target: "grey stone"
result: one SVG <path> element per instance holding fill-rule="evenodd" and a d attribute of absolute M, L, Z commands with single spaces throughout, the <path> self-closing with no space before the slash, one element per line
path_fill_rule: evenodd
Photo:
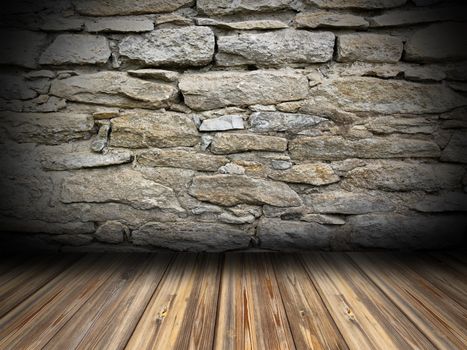
<path fill-rule="evenodd" d="M 111 53 L 108 41 L 105 37 L 85 34 L 62 34 L 57 36 L 50 46 L 44 51 L 39 60 L 40 64 L 56 65 L 65 64 L 104 64 L 109 60 Z"/>
<path fill-rule="evenodd" d="M 39 94 L 31 88 L 30 82 L 28 82 L 22 77 L 17 74 L 11 73 L 2 73 L 0 76 L 0 98 L 7 100 L 26 100 L 34 98 Z"/>
<path fill-rule="evenodd" d="M 65 18 L 61 16 L 57 15 L 51 15 L 53 16 L 48 15 L 40 18 L 39 22 L 38 29 L 45 31 L 55 32 L 60 31 L 82 31 L 84 24 L 84 20 L 81 18 Z"/>
<path fill-rule="evenodd" d="M 438 121 L 434 118 L 413 117 L 413 116 L 402 117 L 384 116 L 373 118 L 365 124 L 366 129 L 377 134 L 390 134 L 394 133 L 409 134 L 416 134 L 420 133 L 425 134 L 433 134 L 438 128 Z"/>
<path fill-rule="evenodd" d="M 463 168 L 455 165 L 434 163 L 435 164 L 423 163 L 408 163 L 401 161 L 393 161 L 385 160 L 366 165 L 367 166 L 357 168 L 349 172 L 344 182 L 357 187 L 390 191 L 415 191 L 419 190 L 426 191 L 437 191 L 443 189 L 457 189 L 461 187 L 462 179 L 464 172 Z"/>
<path fill-rule="evenodd" d="M 467 131 L 456 130 L 452 136 L 448 144 L 444 149 L 441 154 L 441 160 L 444 161 L 467 163 Z"/>
<path fill-rule="evenodd" d="M 183 168 L 204 171 L 216 171 L 221 166 L 229 162 L 229 161 L 226 157 L 213 155 L 206 153 L 200 153 L 193 151 L 181 149 L 151 149 L 151 150 L 139 153 L 137 157 L 137 162 L 142 165 L 146 166 Z"/>
<path fill-rule="evenodd" d="M 218 220 L 224 223 L 240 225 L 243 224 L 249 224 L 254 222 L 255 221 L 255 217 L 254 216 L 250 214 L 245 216 L 240 217 L 226 213 L 223 213 L 218 216 Z"/>
<path fill-rule="evenodd" d="M 307 195 L 304 198 L 304 202 L 313 212 L 329 214 L 363 214 L 375 212 L 386 212 L 394 210 L 394 206 L 386 197 L 367 193 L 359 193 L 343 191 L 333 191 Z"/>
<path fill-rule="evenodd" d="M 130 233 L 128 227 L 117 221 L 107 221 L 98 227 L 94 235 L 96 239 L 103 242 L 112 243 L 120 243 L 124 241 L 124 237 Z"/>
<path fill-rule="evenodd" d="M 292 190 L 286 184 L 278 182 L 252 178 L 241 175 L 224 175 L 220 174 L 211 176 L 196 176 L 189 190 L 189 194 L 200 200 L 220 205 L 231 206 L 239 204 L 268 204 L 274 206 L 282 207 L 301 206 L 301 201 L 297 194 Z"/>
<path fill-rule="evenodd" d="M 199 128 L 200 131 L 220 131 L 240 129 L 244 129 L 244 123 L 243 119 L 241 115 L 225 115 L 217 118 L 207 119 L 203 120 Z"/>
<path fill-rule="evenodd" d="M 305 136 L 296 138 L 289 143 L 289 151 L 292 159 L 305 160 L 310 159 L 333 160 L 339 160 L 349 158 L 385 158 L 430 157 L 437 158 L 441 154 L 438 145 L 431 141 L 402 138 L 395 138 L 377 137 L 353 140 L 346 139 L 340 136 L 329 136 L 307 137 Z"/>
<path fill-rule="evenodd" d="M 347 222 L 346 221 L 338 216 L 333 215 L 313 214 L 305 214 L 299 219 L 302 221 L 310 222 L 314 222 L 325 225 L 343 225 Z"/>
<path fill-rule="evenodd" d="M 2 28 L 0 35 L 0 46 L 2 54 L 0 56 L 0 64 L 6 64 L 15 65 L 27 68 L 36 68 L 38 65 L 37 61 L 44 45 L 46 44 L 47 36 L 43 33 L 39 33 L 30 31 L 18 30 L 10 30 Z"/>
<path fill-rule="evenodd" d="M 467 28 L 466 24 L 460 23 L 443 23 L 441 24 L 434 24 L 415 32 L 408 40 L 405 45 L 405 51 L 404 60 L 411 61 L 426 62 L 448 60 L 459 60 L 467 58 L 467 42 L 455 40 L 460 33 L 466 33 Z"/>
<path fill-rule="evenodd" d="M 272 160 L 271 165 L 273 169 L 278 170 L 286 170 L 291 168 L 293 164 L 289 161 L 277 160 Z"/>
<path fill-rule="evenodd" d="M 281 132 L 285 131 L 290 132 L 297 132 L 312 128 L 322 122 L 328 119 L 313 115 L 289 113 L 273 112 L 255 112 L 250 117 L 251 130 L 255 132 L 267 132 L 276 131 Z"/>
<path fill-rule="evenodd" d="M 44 169 L 49 170 L 71 170 L 85 168 L 103 167 L 127 163 L 131 162 L 133 158 L 131 152 L 124 150 L 110 150 L 104 154 L 98 154 L 90 152 L 76 152 L 70 153 L 60 152 L 60 146 L 54 152 L 42 155 L 41 164 Z"/>
<path fill-rule="evenodd" d="M 287 141 L 285 138 L 270 136 L 265 136 L 252 134 L 238 133 L 219 133 L 215 135 L 211 144 L 211 151 L 216 154 L 226 154 L 253 151 L 267 151 L 284 152 L 287 148 Z"/>
<path fill-rule="evenodd" d="M 219 36 L 217 41 L 218 49 L 218 53 L 216 59 L 217 64 L 221 66 L 231 66 L 249 64 L 257 64 L 263 66 L 277 66 L 291 64 L 304 64 L 330 61 L 332 58 L 335 37 L 333 33 L 329 32 L 318 32 L 314 33 L 303 30 L 287 29 L 265 33 L 249 33 L 227 36 Z"/>
<path fill-rule="evenodd" d="M 109 203 L 107 202 L 127 204 L 136 209 L 159 209 L 176 212 L 182 212 L 186 211 L 180 205 L 172 189 L 149 180 L 145 179 L 140 172 L 124 168 L 117 172 L 113 169 L 97 169 L 76 173 L 64 179 L 61 190 L 60 198 L 63 203 Z"/>
<path fill-rule="evenodd" d="M 175 101 L 178 93 L 177 89 L 169 84 L 157 83 L 131 77 L 123 72 L 118 72 L 104 71 L 102 72 L 86 74 L 75 76 L 60 80 L 54 80 L 51 87 L 51 94 L 71 101 L 112 106 L 145 108 L 159 108 L 168 106 L 171 102 Z"/>
<path fill-rule="evenodd" d="M 219 21 L 214 19 L 206 18 L 196 18 L 196 23 L 201 26 L 212 26 L 221 28 L 225 29 L 242 30 L 253 30 L 276 29 L 281 29 L 289 27 L 287 24 L 281 21 L 277 20 L 255 20 L 241 21 L 231 22 Z"/>
<path fill-rule="evenodd" d="M 176 10 L 181 7 L 190 6 L 193 2 L 193 0 L 141 0 L 137 1 L 129 0 L 118 0 L 110 2 L 98 0 L 73 0 L 73 3 L 78 13 L 93 16 L 106 16 L 121 15 L 170 12 Z"/>
<path fill-rule="evenodd" d="M 459 192 L 447 192 L 437 195 L 427 195 L 420 199 L 418 198 L 411 203 L 409 203 L 409 207 L 421 212 L 432 212 L 463 211 L 467 211 L 467 194 Z"/>
<path fill-rule="evenodd" d="M 247 248 L 251 239 L 251 235 L 243 229 L 236 228 L 229 225 L 217 223 L 205 223 L 197 222 L 180 222 L 168 223 L 150 222 L 132 233 L 132 243 L 139 245 L 150 245 L 158 247 L 163 247 L 179 251 L 202 251 L 215 252 L 236 249 Z"/>
<path fill-rule="evenodd" d="M 171 188 L 175 191 L 180 195 L 184 195 L 186 192 L 190 184 L 193 177 L 196 173 L 196 171 L 189 169 L 166 167 L 138 167 L 137 170 L 141 172 L 144 176 L 146 178 Z"/>
<path fill-rule="evenodd" d="M 162 113 L 136 110 L 122 113 L 120 117 L 112 119 L 111 126 L 110 145 L 117 147 L 137 148 L 156 147 L 164 147 L 193 146 L 199 142 L 198 130 L 189 115 L 178 113 L 168 112 Z"/>
<path fill-rule="evenodd" d="M 396 7 L 401 6 L 405 4 L 407 0 L 309 0 L 309 2 L 316 5 L 321 8 L 332 9 L 352 8 L 359 9 L 382 9 Z"/>
<path fill-rule="evenodd" d="M 218 170 L 219 173 L 222 174 L 245 175 L 245 168 L 234 163 L 229 163 L 225 165 L 220 167 Z"/>
<path fill-rule="evenodd" d="M 305 12 L 300 13 L 295 17 L 294 21 L 299 28 L 359 28 L 357 29 L 367 28 L 369 24 L 367 20 L 363 17 L 345 13 L 346 14 L 342 14 L 324 11 L 320 11 L 316 12 Z"/>
<path fill-rule="evenodd" d="M 354 159 L 351 158 L 340 161 L 336 161 L 331 163 L 330 165 L 336 173 L 337 174 L 341 176 L 345 176 L 347 172 L 348 172 L 356 168 L 361 167 L 366 165 L 366 161 L 365 161 L 361 159 L 353 158 Z"/>
<path fill-rule="evenodd" d="M 337 37 L 337 61 L 342 62 L 364 61 L 371 62 L 389 62 L 394 63 L 399 61 L 402 55 L 403 47 L 402 39 L 390 35 L 367 33 L 354 33 L 350 34 L 342 34 Z"/>
<path fill-rule="evenodd" d="M 279 250 L 290 249 L 294 250 L 315 249 L 325 249 L 329 248 L 332 235 L 330 229 L 320 224 L 311 222 L 287 221 L 276 219 L 268 219 L 264 218 L 259 221 L 257 229 L 257 236 L 260 242 L 260 248 Z"/>
<path fill-rule="evenodd" d="M 45 78 L 52 79 L 56 76 L 55 72 L 48 70 L 36 70 L 38 71 L 33 71 L 26 73 L 23 75 L 27 80 L 31 80 Z"/>
<path fill-rule="evenodd" d="M 155 66 L 167 65 L 192 66 L 200 66 L 205 65 L 211 62 L 213 57 L 215 42 L 214 35 L 211 29 L 206 27 L 185 27 L 187 28 L 165 29 L 159 29 L 147 34 L 129 36 L 123 39 L 119 45 L 119 51 L 121 55 L 148 65 Z"/>
<path fill-rule="evenodd" d="M 109 17 L 107 18 L 100 18 L 92 19 L 85 21 L 85 30 L 89 32 L 145 32 L 154 30 L 154 25 L 153 21 L 148 18 L 144 17 Z"/>
<path fill-rule="evenodd" d="M 171 71 L 159 69 L 139 69 L 137 70 L 129 70 L 128 73 L 129 75 L 141 78 L 146 78 L 166 81 L 170 82 L 177 81 L 180 75 L 178 72 Z"/>
<path fill-rule="evenodd" d="M 260 11 L 269 12 L 279 10 L 288 9 L 292 7 L 293 0 L 258 0 L 254 1 L 250 0 L 241 0 L 237 1 L 227 0 L 197 0 L 197 9 L 202 13 L 208 15 L 223 15 L 241 12 L 262 12 Z"/>
<path fill-rule="evenodd" d="M 194 74 L 184 74 L 180 80 L 179 87 L 184 95 L 185 103 L 191 108 L 197 110 L 206 110 L 231 106 L 245 106 L 257 104 L 272 104 L 287 101 L 303 99 L 307 94 L 308 81 L 303 75 L 291 70 L 259 70 L 251 72 L 213 72 Z"/>
<path fill-rule="evenodd" d="M 307 164 L 301 164 L 292 166 L 290 169 L 282 171 L 277 171 L 270 174 L 269 177 L 275 180 L 294 183 L 302 183 L 317 186 L 325 185 L 338 182 L 340 179 L 329 165 L 324 163 L 309 163 Z"/>

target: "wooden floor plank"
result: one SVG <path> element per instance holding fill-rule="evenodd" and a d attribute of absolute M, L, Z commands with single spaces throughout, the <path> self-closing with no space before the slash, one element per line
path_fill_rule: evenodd
<path fill-rule="evenodd" d="M 263 254 L 227 254 L 224 264 L 219 305 L 215 343 L 214 348 L 223 350 L 234 349 L 252 349 L 256 350 L 263 349 L 273 350 L 280 349 L 295 349 L 294 343 L 269 255 Z"/>
<path fill-rule="evenodd" d="M 218 288 L 220 273 L 220 255 L 192 254 L 184 254 L 177 257 L 167 272 L 163 280 L 157 289 L 128 343 L 126 348 L 139 350 L 150 349 L 207 349 L 212 348 L 214 325 L 217 303 Z"/>
<path fill-rule="evenodd" d="M 53 336 L 94 293 L 109 277 L 117 266 L 122 263 L 121 257 L 98 256 L 86 256 L 54 279 L 27 299 L 17 307 L 0 319 L 0 348 L 15 349 L 42 348 Z"/>
<path fill-rule="evenodd" d="M 467 343 L 467 311 L 463 309 L 443 292 L 408 267 L 394 259 L 384 254 L 356 253 L 350 253 L 351 257 L 372 280 L 412 321 L 439 349 L 463 349 Z"/>
<path fill-rule="evenodd" d="M 314 253 L 301 255 L 308 272 L 349 347 L 356 350 L 363 349 L 436 349 L 428 340 L 402 313 L 352 262 L 349 258 L 341 254 L 325 254 Z"/>
<path fill-rule="evenodd" d="M 25 262 L 29 257 L 28 256 L 20 255 L 7 255 L 9 256 L 4 256 L 0 259 L 0 282 L 3 275 L 9 272 L 13 269 Z M 0 283 L 0 287 L 1 286 L 1 282 Z"/>
<path fill-rule="evenodd" d="M 467 275 L 467 262 L 462 261 L 460 257 L 453 254 L 450 254 L 437 252 L 435 253 L 430 253 L 429 255 L 444 265 L 450 266 L 453 269 L 464 275 Z"/>
<path fill-rule="evenodd" d="M 278 254 L 271 257 L 279 287 L 288 319 L 291 325 L 291 329 L 296 347 L 298 349 L 349 349 L 346 344 L 303 266 L 301 262 L 295 255 L 287 254 Z"/>

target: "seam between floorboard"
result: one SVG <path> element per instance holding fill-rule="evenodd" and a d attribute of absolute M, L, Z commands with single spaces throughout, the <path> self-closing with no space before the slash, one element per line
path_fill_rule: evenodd
<path fill-rule="evenodd" d="M 221 290 L 223 286 L 222 279 L 223 281 L 224 269 L 226 253 L 223 253 L 219 262 L 220 265 L 219 282 L 218 281 L 217 295 L 216 314 L 214 328 L 214 332 L 211 350 L 215 350 L 216 338 L 217 340 L 218 332 L 219 312 L 221 301 Z"/>

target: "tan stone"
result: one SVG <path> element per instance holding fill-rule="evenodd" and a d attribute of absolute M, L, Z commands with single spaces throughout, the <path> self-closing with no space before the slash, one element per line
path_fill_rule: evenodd
<path fill-rule="evenodd" d="M 271 151 L 282 152 L 287 149 L 287 141 L 285 138 L 241 133 L 217 133 L 214 137 L 211 144 L 211 151 L 216 154 L 225 154 L 252 151 Z"/>
<path fill-rule="evenodd" d="M 330 166 L 324 163 L 310 163 L 308 164 L 301 164 L 293 166 L 289 169 L 282 171 L 277 171 L 269 174 L 269 177 L 275 180 L 294 183 L 301 183 L 319 186 L 334 183 L 339 181 L 339 178 Z"/>

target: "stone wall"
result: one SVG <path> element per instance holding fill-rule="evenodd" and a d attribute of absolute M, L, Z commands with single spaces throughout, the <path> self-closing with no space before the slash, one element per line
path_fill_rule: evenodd
<path fill-rule="evenodd" d="M 1 226 L 3 246 L 84 250 L 142 251 L 156 249 L 211 251 L 247 249 L 396 249 L 439 248 L 459 245 L 466 235 L 467 187 L 467 72 L 466 9 L 461 1 L 411 0 L 139 0 L 22 1 L 3 9 L 0 48 Z"/>

